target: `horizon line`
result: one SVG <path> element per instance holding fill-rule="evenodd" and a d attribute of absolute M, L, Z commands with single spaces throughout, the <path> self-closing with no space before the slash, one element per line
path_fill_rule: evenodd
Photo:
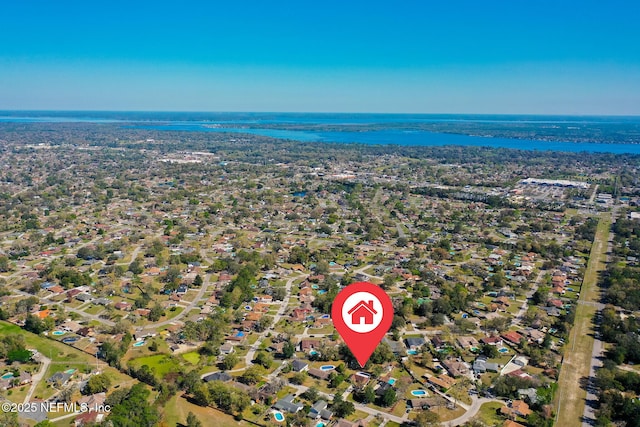
<path fill-rule="evenodd" d="M 630 118 L 640 118 L 640 114 L 594 114 L 558 113 L 501 113 L 443 112 L 439 113 L 429 112 L 369 112 L 321 111 L 317 112 L 311 111 L 277 111 L 221 110 L 133 110 L 89 109 L 7 109 L 0 108 L 0 113 L 9 112 L 13 113 L 20 112 L 31 113 L 44 112 L 67 113 L 182 113 L 186 114 L 190 113 L 203 114 L 309 114 L 328 115 L 332 114 L 345 115 L 399 115 L 448 116 L 452 115 L 465 116 L 500 116 L 523 117 L 531 116 L 546 117 L 607 117 Z"/>

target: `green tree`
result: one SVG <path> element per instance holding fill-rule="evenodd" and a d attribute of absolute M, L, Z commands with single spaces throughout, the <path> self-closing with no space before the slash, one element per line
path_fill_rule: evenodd
<path fill-rule="evenodd" d="M 202 286 L 203 282 L 203 279 L 199 273 L 195 278 L 193 282 L 193 285 L 197 287 L 198 287 Z"/>
<path fill-rule="evenodd" d="M 389 407 L 393 405 L 397 400 L 397 395 L 394 389 L 390 387 L 384 392 L 380 398 L 380 402 L 381 406 L 385 407 Z"/>
<path fill-rule="evenodd" d="M 10 266 L 9 259 L 5 256 L 0 256 L 0 273 L 9 272 L 11 268 Z"/>
<path fill-rule="evenodd" d="M 440 419 L 439 415 L 437 413 L 430 411 L 419 411 L 415 419 L 415 422 L 418 427 L 437 427 L 441 426 Z"/>
<path fill-rule="evenodd" d="M 287 359 L 291 358 L 294 355 L 295 351 L 295 345 L 289 340 L 284 343 L 282 353 L 284 358 Z"/>
<path fill-rule="evenodd" d="M 221 363 L 221 366 L 223 370 L 231 370 L 239 361 L 239 357 L 234 353 L 228 353 L 224 358 Z"/>
<path fill-rule="evenodd" d="M 262 380 L 264 373 L 264 368 L 259 365 L 252 365 L 251 367 L 247 368 L 240 378 L 243 383 L 251 385 L 255 384 Z"/>
<path fill-rule="evenodd" d="M 148 317 L 150 321 L 155 322 L 159 320 L 165 313 L 164 314 L 164 309 L 159 304 L 155 304 L 151 309 Z"/>
<path fill-rule="evenodd" d="M 131 388 L 121 402 L 112 407 L 108 419 L 112 422 L 114 426 L 123 427 L 152 427 L 157 425 L 160 421 L 160 417 L 157 409 L 148 403 L 148 399 L 150 392 L 143 383 L 138 383 Z"/>
<path fill-rule="evenodd" d="M 136 260 L 135 260 L 130 263 L 128 270 L 134 274 L 138 275 L 143 273 L 144 269 L 143 265 L 140 261 Z"/>
<path fill-rule="evenodd" d="M 355 412 L 355 405 L 351 402 L 343 401 L 341 394 L 337 394 L 334 399 L 332 405 L 332 409 L 335 416 L 339 418 L 343 418 L 347 417 Z"/>
<path fill-rule="evenodd" d="M 273 359 L 271 356 L 264 352 L 260 351 L 256 355 L 254 362 L 262 366 L 267 369 L 269 369 L 270 368 L 273 361 Z"/>
<path fill-rule="evenodd" d="M 103 373 L 104 374 L 93 375 L 87 382 L 85 386 L 82 391 L 82 393 L 88 395 L 105 392 L 108 390 L 111 385 L 111 379 L 107 374 Z"/>
<path fill-rule="evenodd" d="M 189 412 L 187 418 L 186 423 L 187 421 L 187 427 L 202 427 L 202 423 L 198 419 L 192 412 Z"/>

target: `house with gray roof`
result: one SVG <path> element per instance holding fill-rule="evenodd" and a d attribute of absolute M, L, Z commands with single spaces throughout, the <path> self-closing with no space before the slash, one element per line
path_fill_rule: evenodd
<path fill-rule="evenodd" d="M 303 405 L 299 403 L 294 403 L 295 395 L 290 394 L 280 399 L 274 404 L 274 408 L 283 411 L 288 412 L 294 414 L 301 410 L 303 407 Z"/>
<path fill-rule="evenodd" d="M 210 374 L 202 378 L 205 382 L 219 381 L 226 382 L 231 380 L 232 379 L 231 375 L 225 372 L 217 372 Z"/>
<path fill-rule="evenodd" d="M 424 345 L 426 341 L 421 337 L 415 337 L 411 338 L 406 338 L 405 341 L 407 347 L 414 350 L 418 349 L 423 345 Z"/>
<path fill-rule="evenodd" d="M 473 369 L 474 373 L 479 374 L 487 372 L 499 372 L 500 368 L 499 364 L 495 363 L 488 362 L 486 357 L 480 356 L 474 361 L 472 369 Z"/>
<path fill-rule="evenodd" d="M 329 420 L 334 415 L 331 411 L 327 409 L 328 404 L 325 400 L 320 400 L 314 404 L 310 409 L 310 410 L 307 416 L 314 419 L 321 418 L 325 420 Z"/>
<path fill-rule="evenodd" d="M 301 360 L 294 360 L 292 363 L 292 370 L 296 372 L 302 372 L 308 369 L 308 363 Z"/>

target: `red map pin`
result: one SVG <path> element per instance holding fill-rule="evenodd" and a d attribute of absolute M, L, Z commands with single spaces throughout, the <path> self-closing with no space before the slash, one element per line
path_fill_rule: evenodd
<path fill-rule="evenodd" d="M 361 367 L 364 366 L 392 324 L 394 314 L 392 301 L 383 289 L 369 282 L 356 282 L 344 288 L 335 298 L 332 307 L 332 318 L 334 326 L 356 358 Z"/>

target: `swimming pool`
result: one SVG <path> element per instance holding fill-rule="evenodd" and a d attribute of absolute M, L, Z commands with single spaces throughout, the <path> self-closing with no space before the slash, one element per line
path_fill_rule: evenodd
<path fill-rule="evenodd" d="M 62 338 L 62 342 L 68 344 L 74 343 L 74 342 L 78 341 L 79 338 L 77 337 L 68 337 L 63 339 Z"/>
<path fill-rule="evenodd" d="M 0 378 L 5 379 L 9 379 L 14 377 L 14 374 L 10 372 L 8 373 L 7 373 L 1 376 Z"/>
<path fill-rule="evenodd" d="M 275 420 L 278 422 L 283 422 L 285 418 L 283 414 L 281 412 L 277 411 L 273 413 Z"/>
<path fill-rule="evenodd" d="M 320 353 L 315 350 L 312 350 L 308 353 L 312 356 L 318 355 Z"/>
<path fill-rule="evenodd" d="M 418 351 L 416 350 L 409 350 L 408 349 L 407 354 L 412 355 L 417 355 L 418 353 Z"/>
<path fill-rule="evenodd" d="M 322 422 L 318 422 L 316 425 L 316 427 L 323 427 L 326 425 Z"/>
<path fill-rule="evenodd" d="M 237 332 L 236 336 L 239 337 L 244 337 L 245 335 L 245 333 L 241 331 Z"/>
<path fill-rule="evenodd" d="M 480 351 L 480 349 L 479 348 L 474 346 L 475 347 L 471 347 L 470 350 L 471 351 L 475 353 L 476 352 Z"/>
<path fill-rule="evenodd" d="M 63 371 L 67 374 L 71 374 L 75 373 L 76 369 L 69 369 L 65 371 Z"/>
<path fill-rule="evenodd" d="M 414 390 L 410 393 L 414 396 L 426 396 L 427 394 L 428 393 L 424 390 Z"/>
<path fill-rule="evenodd" d="M 389 384 L 391 385 L 395 384 L 396 380 L 395 378 L 390 378 L 388 381 Z"/>
<path fill-rule="evenodd" d="M 327 290 L 318 290 L 318 294 L 321 295 L 325 294 L 326 292 L 327 294 Z"/>
<path fill-rule="evenodd" d="M 461 317 L 464 319 L 467 319 L 469 317 L 467 313 L 463 313 Z"/>
<path fill-rule="evenodd" d="M 505 354 L 503 353 L 508 353 L 509 350 L 506 347 L 502 347 L 498 349 L 498 352 Z"/>
<path fill-rule="evenodd" d="M 52 332 L 52 335 L 59 336 L 63 335 L 66 333 L 63 331 L 57 330 Z"/>
<path fill-rule="evenodd" d="M 335 366 L 333 365 L 323 365 L 319 368 L 323 371 L 327 371 L 335 369 Z"/>
<path fill-rule="evenodd" d="M 319 289 L 319 286 L 316 284 L 314 284 L 310 286 L 312 287 L 310 288 L 315 289 Z"/>
<path fill-rule="evenodd" d="M 248 305 L 244 307 L 246 311 L 247 310 L 251 310 L 251 306 Z"/>
<path fill-rule="evenodd" d="M 144 345 L 145 343 L 145 341 L 138 341 L 132 345 L 134 346 L 132 347 L 140 347 Z"/>

